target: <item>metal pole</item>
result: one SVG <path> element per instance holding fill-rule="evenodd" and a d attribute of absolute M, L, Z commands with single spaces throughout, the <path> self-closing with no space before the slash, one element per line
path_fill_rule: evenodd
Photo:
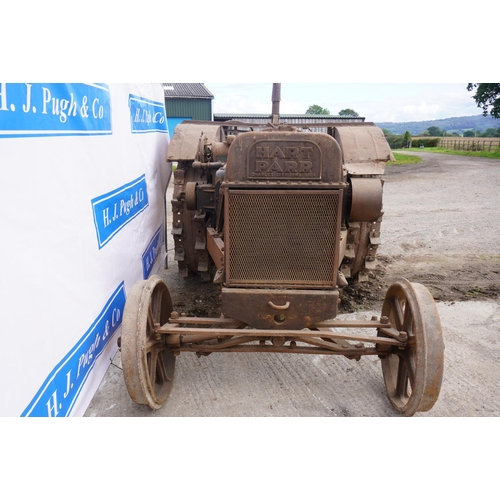
<path fill-rule="evenodd" d="M 272 125 L 279 125 L 279 109 L 281 97 L 281 83 L 273 83 L 272 100 Z"/>

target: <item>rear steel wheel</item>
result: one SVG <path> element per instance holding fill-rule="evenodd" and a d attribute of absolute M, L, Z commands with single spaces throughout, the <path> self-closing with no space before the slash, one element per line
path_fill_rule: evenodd
<path fill-rule="evenodd" d="M 206 178 L 202 174 L 201 170 L 193 168 L 191 163 L 187 162 L 181 164 L 174 175 L 176 179 L 172 202 L 173 224 L 173 231 L 175 247 L 175 259 L 178 263 L 179 274 L 183 277 L 188 277 L 189 273 L 196 274 L 200 273 L 203 281 L 211 281 L 209 253 L 206 249 L 205 220 L 205 212 L 193 209 L 196 204 L 196 184 L 206 182 Z"/>
<path fill-rule="evenodd" d="M 443 376 L 444 354 L 444 344 L 440 320 L 435 303 L 429 291 L 421 284 L 411 283 L 404 278 L 394 283 L 387 292 L 382 309 L 382 316 L 388 317 L 391 326 L 397 330 L 406 332 L 408 336 L 407 346 L 402 349 L 394 346 L 390 352 L 382 358 L 382 370 L 388 397 L 394 407 L 405 416 L 410 416 L 417 412 L 428 411 L 433 407 L 439 395 Z"/>
<path fill-rule="evenodd" d="M 168 322 L 172 309 L 172 300 L 167 286 L 159 276 L 152 276 L 146 281 L 140 281 L 134 284 L 126 301 L 122 326 L 121 354 L 124 379 L 129 394 L 133 401 L 139 404 L 149 405 L 152 409 L 159 409 L 165 402 L 170 392 L 175 370 L 175 358 L 172 352 L 167 346 L 163 337 L 156 333 L 156 329 Z"/>

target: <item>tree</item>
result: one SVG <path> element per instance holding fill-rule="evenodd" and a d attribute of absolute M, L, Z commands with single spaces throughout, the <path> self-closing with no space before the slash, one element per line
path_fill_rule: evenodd
<path fill-rule="evenodd" d="M 340 116 L 351 117 L 359 117 L 359 114 L 353 110 L 348 108 L 340 111 L 339 111 L 338 115 Z"/>
<path fill-rule="evenodd" d="M 485 138 L 491 137 L 495 137 L 496 129 L 494 128 L 489 128 L 487 129 L 481 133 L 481 137 L 487 137 Z"/>
<path fill-rule="evenodd" d="M 427 129 L 427 131 L 429 136 L 440 136 L 442 135 L 442 131 L 437 127 L 436 126 L 432 126 Z"/>
<path fill-rule="evenodd" d="M 463 134 L 463 137 L 474 137 L 476 135 L 475 131 L 471 130 L 465 130 Z"/>
<path fill-rule="evenodd" d="M 306 114 L 323 115 L 329 115 L 330 111 L 326 108 L 322 108 L 321 106 L 315 104 L 310 106 L 309 106 L 308 110 L 307 108 Z"/>
<path fill-rule="evenodd" d="M 411 147 L 411 135 L 409 131 L 406 131 L 404 135 L 403 140 L 404 147 Z"/>
<path fill-rule="evenodd" d="M 467 87 L 468 92 L 476 89 L 473 99 L 476 101 L 478 107 L 483 108 L 483 116 L 487 116 L 489 107 L 491 106 L 490 114 L 495 118 L 500 118 L 500 83 L 469 83 Z"/>

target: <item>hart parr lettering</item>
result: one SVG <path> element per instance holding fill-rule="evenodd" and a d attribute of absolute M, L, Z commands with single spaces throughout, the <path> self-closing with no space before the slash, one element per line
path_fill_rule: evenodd
<path fill-rule="evenodd" d="M 44 83 L 0 83 L 0 137 L 17 137 L 59 135 L 86 135 L 111 134 L 111 113 L 109 89 L 105 84 L 90 84 L 76 83 L 72 84 Z"/>
<path fill-rule="evenodd" d="M 259 158 L 266 158 L 273 159 L 277 158 L 284 159 L 302 159 L 309 160 L 313 151 L 313 147 L 295 147 L 287 146 L 283 147 L 275 146 L 276 147 L 268 146 L 257 146 L 256 149 L 256 156 Z"/>
<path fill-rule="evenodd" d="M 249 178 L 296 178 L 321 179 L 321 155 L 319 150 L 315 144 L 311 143 L 283 142 L 262 143 L 263 142 L 254 145 L 250 150 L 248 162 L 248 172 Z"/>

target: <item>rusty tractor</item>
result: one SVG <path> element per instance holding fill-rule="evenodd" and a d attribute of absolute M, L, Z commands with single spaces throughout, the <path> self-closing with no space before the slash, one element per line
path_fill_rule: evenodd
<path fill-rule="evenodd" d="M 340 355 L 357 360 L 364 356 L 379 356 L 389 401 L 405 417 L 431 409 L 438 398 L 443 376 L 444 345 L 439 315 L 430 292 L 423 285 L 399 278 L 387 291 L 380 316 L 367 321 L 337 320 L 339 295 L 350 279 L 366 280 L 369 272 L 375 268 L 382 216 L 383 171 L 392 154 L 381 130 L 372 123 L 327 123 L 327 134 L 312 131 L 319 123 L 301 124 L 302 130 L 279 122 L 279 85 L 274 85 L 272 122 L 262 126 L 237 122 L 184 122 L 177 126 L 168 151 L 168 161 L 177 162 L 174 179 L 172 232 L 178 269 L 182 276 L 197 273 L 221 288 L 222 304 L 220 318 L 188 317 L 174 312 L 170 291 L 159 275 L 136 283 L 128 295 L 123 318 L 121 352 L 125 385 L 134 402 L 158 409 L 164 404 L 171 390 L 177 356 L 182 352 L 193 352 L 200 356 L 216 352 L 265 352 L 303 354 Z"/>

